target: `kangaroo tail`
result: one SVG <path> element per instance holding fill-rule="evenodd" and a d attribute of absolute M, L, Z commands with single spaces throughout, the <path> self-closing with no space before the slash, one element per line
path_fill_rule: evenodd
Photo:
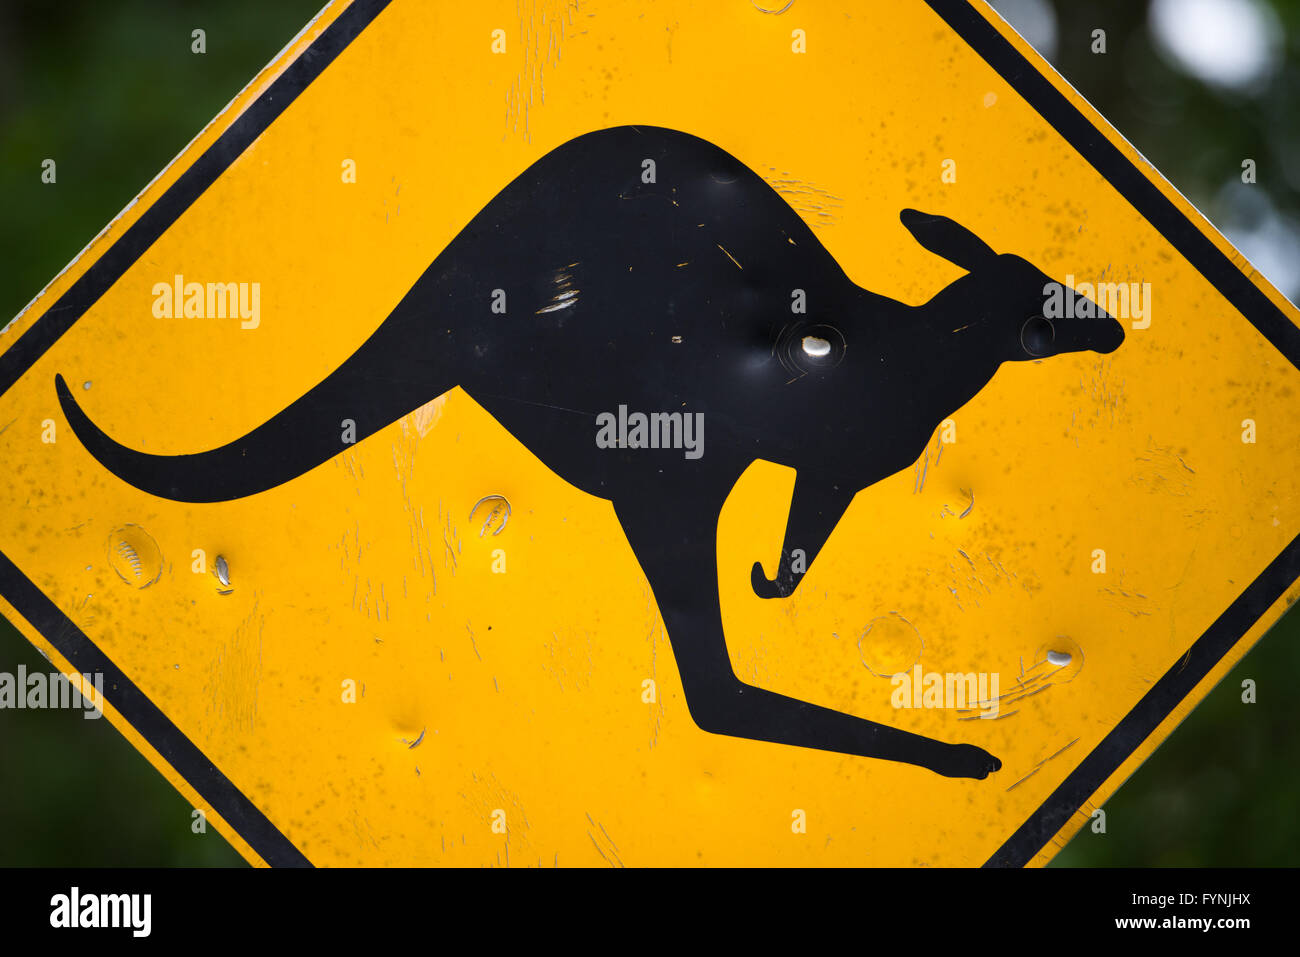
<path fill-rule="evenodd" d="M 154 455 L 131 449 L 110 438 L 80 408 L 62 376 L 56 375 L 55 388 L 62 411 L 77 438 L 102 466 L 128 484 L 159 497 L 185 502 L 206 503 L 240 498 L 270 489 L 312 470 L 348 447 L 400 418 L 446 390 L 433 385 L 437 380 L 427 363 L 408 355 L 396 355 L 400 348 L 385 348 L 396 337 L 376 335 L 321 383 L 260 426 L 222 447 L 188 454 Z"/>

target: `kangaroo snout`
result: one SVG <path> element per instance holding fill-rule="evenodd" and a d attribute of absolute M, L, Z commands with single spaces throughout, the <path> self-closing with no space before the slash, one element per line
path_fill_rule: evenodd
<path fill-rule="evenodd" d="M 1114 352 L 1123 342 L 1125 337 L 1123 326 L 1114 318 L 1098 306 L 1093 316 L 1049 317 L 1050 309 L 1045 309 L 1025 319 L 1021 326 L 1019 338 L 1024 360 L 1037 359 L 1072 352 L 1092 351 L 1103 354 Z"/>
<path fill-rule="evenodd" d="M 989 271 L 992 275 L 985 285 L 988 305 L 1008 320 L 1012 328 L 1006 347 L 1014 361 L 1028 361 L 1077 352 L 1111 353 L 1124 342 L 1124 327 L 1096 299 L 1076 291 L 1070 284 L 1056 281 L 1027 260 L 1011 254 L 999 255 Z"/>
<path fill-rule="evenodd" d="M 1090 295 L 1093 287 L 1085 285 L 1086 293 L 1077 291 L 1069 285 L 1053 281 L 1043 276 L 1041 310 L 1022 326 L 1022 345 L 1031 358 L 1067 352 L 1092 351 L 1104 354 L 1114 352 L 1125 340 L 1125 332 L 1122 323 L 1099 303 L 1116 301 L 1115 296 L 1108 299 L 1102 295 Z M 1147 294 L 1147 288 L 1143 287 L 1133 294 L 1139 298 Z M 1126 310 L 1128 297 L 1124 296 L 1119 304 Z M 1139 311 L 1150 306 L 1134 302 Z"/>
<path fill-rule="evenodd" d="M 1104 354 L 1113 352 L 1124 342 L 1125 334 L 1122 325 L 1113 317 L 1099 310 L 1099 315 L 1092 318 L 1082 318 L 1047 320 L 1053 322 L 1059 342 L 1063 338 L 1067 347 L 1058 351 L 1092 351 Z"/>

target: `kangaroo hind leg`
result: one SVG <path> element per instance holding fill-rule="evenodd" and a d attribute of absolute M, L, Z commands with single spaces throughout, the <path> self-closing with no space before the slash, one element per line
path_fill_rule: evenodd
<path fill-rule="evenodd" d="M 680 501 L 647 502 L 643 499 L 628 509 L 615 502 L 615 509 L 654 594 L 664 620 L 692 719 L 704 732 L 913 764 L 945 776 L 981 779 L 1000 768 L 1001 762 L 983 749 L 967 744 L 949 744 L 742 683 L 732 668 L 723 630 L 717 584 L 716 539 L 718 501 L 691 508 Z"/>

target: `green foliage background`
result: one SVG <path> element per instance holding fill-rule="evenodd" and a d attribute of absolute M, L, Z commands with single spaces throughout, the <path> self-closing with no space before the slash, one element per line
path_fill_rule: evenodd
<path fill-rule="evenodd" d="M 322 0 L 116 0 L 112 4 L 87 0 L 0 0 L 0 317 L 12 317 L 167 163 L 317 11 Z M 1300 860 L 1300 770 L 1295 739 L 1300 658 L 1300 614 L 1285 617 L 1108 803 L 1106 835 L 1084 830 L 1056 859 L 1056 865 L 1296 865 Z M 1217 92 L 1159 58 L 1147 33 L 1147 0 L 1054 1 L 1059 35 L 1055 66 L 1216 224 L 1248 223 L 1254 207 L 1242 190 L 1260 189 L 1279 212 L 1300 217 L 1300 109 L 1300 0 L 1272 0 L 1285 32 L 1286 60 L 1265 95 L 1250 100 Z M 243 865 L 216 831 L 196 836 L 190 829 L 192 809 L 105 720 L 85 720 L 76 711 L 0 711 L 0 865 Z M 0 671 L 46 670 L 49 666 L 9 624 L 0 620 Z M 1236 188 L 1243 157 L 1257 159 L 1259 184 Z M 40 184 L 40 163 L 47 156 L 58 161 L 57 186 Z M 1258 682 L 1258 704 L 1240 702 L 1240 681 L 1248 676 Z M 1103 57 L 1090 52 L 1091 31 L 1105 28 L 1110 49 Z M 207 54 L 189 51 L 194 27 L 207 31 Z"/>

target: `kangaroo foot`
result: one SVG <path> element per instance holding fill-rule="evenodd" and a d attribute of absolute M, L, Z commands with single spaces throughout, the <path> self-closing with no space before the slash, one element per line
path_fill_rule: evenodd
<path fill-rule="evenodd" d="M 798 583 L 798 579 L 791 569 L 788 559 L 783 555 L 777 574 L 775 579 L 768 579 L 764 573 L 760 562 L 754 562 L 751 573 L 751 584 L 756 596 L 767 599 L 788 597 L 793 593 Z"/>
<path fill-rule="evenodd" d="M 990 753 L 976 746 L 968 744 L 953 744 L 948 746 L 948 751 L 943 760 L 931 766 L 931 769 L 947 777 L 963 777 L 981 780 L 1002 767 L 1001 761 Z"/>

